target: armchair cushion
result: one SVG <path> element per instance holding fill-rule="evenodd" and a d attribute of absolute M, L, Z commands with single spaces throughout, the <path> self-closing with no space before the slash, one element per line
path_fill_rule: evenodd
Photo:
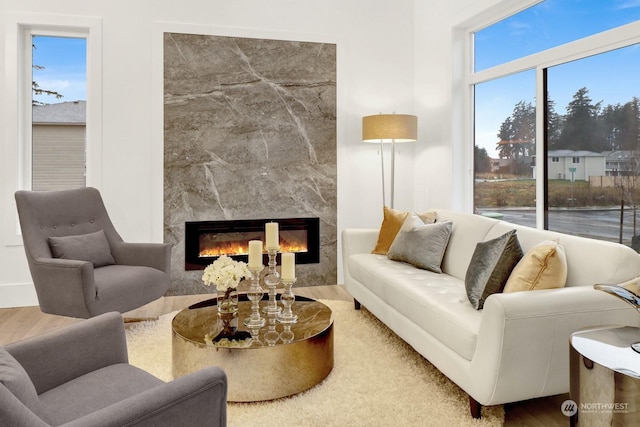
<path fill-rule="evenodd" d="M 40 395 L 40 398 L 52 425 L 60 425 L 85 416 L 113 404 L 137 395 L 155 387 L 165 384 L 163 381 L 142 370 L 126 363 L 122 363 L 105 367 L 76 378 L 63 384 Z"/>
<path fill-rule="evenodd" d="M 34 413 L 42 418 L 44 412 L 33 383 L 25 370 L 5 348 L 0 347 L 0 384 L 4 385 L 7 389 L 29 409 Z"/>
<path fill-rule="evenodd" d="M 55 258 L 69 259 L 87 261 L 92 263 L 96 267 L 115 264 L 115 261 L 112 255 L 108 241 L 103 230 L 87 234 L 56 237 L 49 237 L 48 240 L 52 253 Z"/>

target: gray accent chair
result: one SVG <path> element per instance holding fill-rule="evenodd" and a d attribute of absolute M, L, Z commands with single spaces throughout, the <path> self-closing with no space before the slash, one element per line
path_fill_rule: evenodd
<path fill-rule="evenodd" d="M 145 371 L 129 364 L 123 319 L 119 313 L 112 312 L 82 321 L 68 327 L 19 342 L 0 347 L 0 425 L 13 427 L 80 426 L 104 427 L 141 426 L 157 427 L 166 426 L 226 426 L 227 376 L 220 367 L 209 367 L 166 383 Z"/>
<path fill-rule="evenodd" d="M 169 285 L 171 245 L 162 243 L 126 243 L 115 229 L 108 215 L 99 191 L 94 188 L 88 187 L 79 189 L 56 191 L 16 191 L 15 196 L 26 256 L 41 310 L 46 313 L 83 318 L 87 318 L 111 311 L 126 312 L 146 304 L 163 296 Z"/>

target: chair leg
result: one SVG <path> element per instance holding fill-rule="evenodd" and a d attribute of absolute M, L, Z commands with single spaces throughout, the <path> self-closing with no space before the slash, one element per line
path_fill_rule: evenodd
<path fill-rule="evenodd" d="M 470 412 L 472 417 L 476 419 L 480 419 L 481 417 L 481 413 L 482 405 L 470 396 L 469 395 Z"/>
<path fill-rule="evenodd" d="M 354 301 L 354 306 L 355 310 L 359 310 L 361 309 L 361 305 L 355 298 Z"/>

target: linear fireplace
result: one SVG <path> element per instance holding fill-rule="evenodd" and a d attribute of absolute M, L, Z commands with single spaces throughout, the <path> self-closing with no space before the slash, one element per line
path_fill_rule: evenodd
<path fill-rule="evenodd" d="M 273 221 L 279 223 L 280 252 L 294 252 L 297 264 L 319 263 L 320 256 L 319 231 L 319 218 L 287 218 L 280 219 L 231 220 L 225 221 L 197 221 L 185 223 L 185 270 L 202 270 L 221 255 L 226 255 L 237 260 L 248 261 L 248 241 L 253 240 L 260 240 L 265 241 L 265 223 Z M 265 251 L 263 264 L 267 266 L 268 258 Z"/>

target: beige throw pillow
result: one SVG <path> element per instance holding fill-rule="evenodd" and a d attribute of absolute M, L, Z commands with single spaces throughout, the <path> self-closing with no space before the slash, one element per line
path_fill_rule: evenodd
<path fill-rule="evenodd" d="M 564 249 L 557 241 L 546 240 L 532 247 L 519 262 L 512 272 L 507 282 L 503 291 L 504 293 L 513 292 L 557 288 L 564 287 L 566 283 L 568 270 L 566 257 Z"/>
<path fill-rule="evenodd" d="M 381 225 L 377 242 L 372 254 L 377 254 L 386 255 L 390 247 L 403 224 L 409 213 L 384 206 L 384 214 L 383 221 Z M 422 221 L 426 224 L 434 223 L 437 218 L 436 212 L 430 211 L 418 215 Z"/>

